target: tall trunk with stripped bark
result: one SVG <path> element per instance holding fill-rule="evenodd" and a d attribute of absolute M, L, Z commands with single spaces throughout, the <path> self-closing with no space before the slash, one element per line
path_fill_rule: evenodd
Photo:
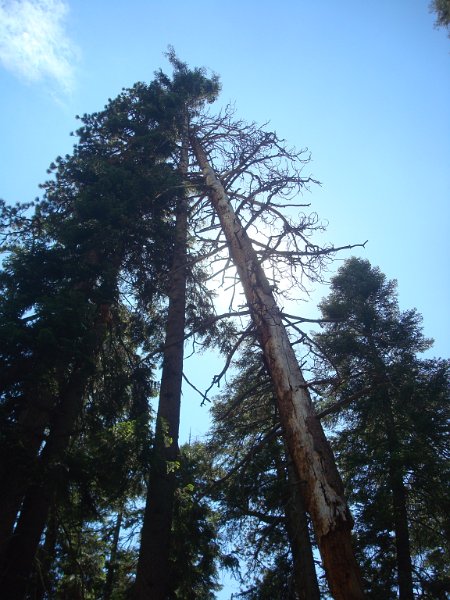
<path fill-rule="evenodd" d="M 337 600 L 355 600 L 364 598 L 359 570 L 353 551 L 351 539 L 352 519 L 344 495 L 343 485 L 335 464 L 331 449 L 326 439 L 320 422 L 316 417 L 307 386 L 285 328 L 270 285 L 259 262 L 248 235 L 234 212 L 224 188 L 209 163 L 199 139 L 192 133 L 190 139 L 193 150 L 202 172 L 211 202 L 220 220 L 221 226 L 228 243 L 230 254 L 238 272 L 264 355 L 267 367 L 273 383 L 287 446 L 300 480 L 305 482 L 305 503 L 313 523 L 316 537 L 332 595 Z"/>

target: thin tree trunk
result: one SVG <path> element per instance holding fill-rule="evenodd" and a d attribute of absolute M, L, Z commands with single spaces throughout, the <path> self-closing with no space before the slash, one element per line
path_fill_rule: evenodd
<path fill-rule="evenodd" d="M 37 558 L 36 571 L 36 590 L 32 598 L 34 600 L 43 600 L 44 596 L 51 597 L 51 587 L 50 570 L 55 558 L 55 552 L 58 530 L 56 512 L 53 507 L 50 513 L 47 525 L 44 544 L 39 550 Z"/>
<path fill-rule="evenodd" d="M 230 253 L 239 275 L 253 320 L 256 326 L 268 370 L 274 385 L 280 417 L 287 445 L 300 480 L 305 482 L 305 502 L 313 523 L 316 537 L 332 595 L 337 600 L 354 600 L 363 598 L 362 583 L 351 542 L 352 519 L 344 497 L 343 485 L 336 467 L 333 455 L 320 423 L 316 417 L 307 387 L 285 328 L 270 285 L 258 260 L 247 233 L 234 212 L 223 187 L 210 165 L 198 139 L 191 134 L 191 143 L 209 191 L 211 201 L 218 215 L 229 246 Z"/>
<path fill-rule="evenodd" d="M 185 314 L 186 306 L 186 277 L 188 214 L 186 197 L 182 194 L 177 200 L 175 246 L 170 276 L 169 302 L 161 381 L 152 464 L 149 477 L 147 499 L 141 536 L 141 541 L 134 593 L 136 600 L 166 600 L 170 579 L 170 547 L 174 500 L 176 485 L 176 462 L 179 457 L 178 443 L 184 351 Z M 182 147 L 179 170 L 183 176 L 188 172 L 188 142 L 185 130 L 182 142 Z"/>
<path fill-rule="evenodd" d="M 389 474 L 389 481 L 391 489 L 395 540 L 397 569 L 399 592 L 399 600 L 414 600 L 412 573 L 413 570 L 411 557 L 406 492 L 403 480 L 403 467 L 401 459 L 399 461 L 399 444 L 391 402 L 388 389 L 386 389 L 385 396 L 387 403 L 385 415 L 389 448 L 388 464 Z"/>
<path fill-rule="evenodd" d="M 395 540 L 398 585 L 399 589 L 399 600 L 414 600 L 413 581 L 412 575 L 413 571 L 410 548 L 410 541 L 408 520 L 406 491 L 403 480 L 403 462 L 401 458 L 401 450 L 393 412 L 392 405 L 389 374 L 383 360 L 379 355 L 376 344 L 370 331 L 366 332 L 373 355 L 373 362 L 377 369 L 379 378 L 385 384 L 381 389 L 381 400 L 385 423 L 388 448 L 388 457 L 387 455 L 389 477 L 388 479 L 392 496 L 392 510 Z"/>
<path fill-rule="evenodd" d="M 404 484 L 401 475 L 390 468 L 390 476 L 392 491 L 395 538 L 397 562 L 399 593 L 399 600 L 413 600 L 414 598 L 412 575 L 412 564 L 410 551 L 410 547 L 408 523 L 406 507 L 406 494 Z"/>
<path fill-rule="evenodd" d="M 55 400 L 48 391 L 41 397 L 35 391 L 32 399 L 26 397 L 21 400 L 25 407 L 22 411 L 18 420 L 17 427 L 13 434 L 14 441 L 8 440 L 3 449 L 2 464 L 0 480 L 0 556 L 2 555 L 11 537 L 24 495 L 34 472 L 39 451 L 43 441 L 45 429 L 49 421 L 49 415 L 54 406 Z M 15 451 L 10 451 L 13 446 Z"/>
<path fill-rule="evenodd" d="M 301 488 L 301 484 L 296 471 L 293 467 L 292 462 L 288 459 L 287 472 L 287 483 L 289 487 L 289 492 L 286 499 L 285 510 L 287 522 L 287 528 L 294 564 L 294 571 L 297 593 L 300 600 L 320 600 L 320 592 L 315 567 L 311 541 L 309 532 L 308 521 Z"/>
<path fill-rule="evenodd" d="M 123 512 L 121 509 L 117 515 L 114 531 L 108 569 L 105 584 L 103 596 L 103 600 L 110 600 L 113 591 L 113 587 L 117 566 L 118 547 L 123 517 Z"/>
<path fill-rule="evenodd" d="M 57 403 L 61 401 L 62 396 L 70 396 L 73 379 L 75 388 L 78 384 L 79 373 L 95 356 L 104 338 L 107 323 L 110 318 L 110 305 L 105 303 L 97 306 L 98 315 L 89 325 L 97 335 L 93 345 L 91 341 L 87 341 L 82 359 L 74 359 L 75 365 L 71 378 L 66 386 L 66 391 L 60 392 L 59 396 L 43 386 L 34 391 L 31 384 L 21 401 L 22 408 L 13 435 L 19 450 L 4 456 L 0 477 L 0 578 L 4 554 L 7 550 L 22 503 L 40 462 L 39 451 L 44 440 L 46 427 L 51 426 L 51 415 L 59 409 Z M 91 249 L 82 259 L 89 265 L 98 265 L 100 252 L 98 249 Z M 74 289 L 86 292 L 92 291 L 94 281 L 83 281 L 74 286 Z M 110 266 L 115 268 L 116 277 L 122 252 L 118 252 Z M 65 371 L 60 366 L 59 376 Z M 65 368 L 70 371 L 69 363 Z M 88 332 L 88 340 L 92 332 Z M 80 349 L 81 356 L 84 350 Z"/>
<path fill-rule="evenodd" d="M 315 566 L 305 503 L 303 499 L 304 493 L 302 483 L 299 479 L 289 454 L 286 444 L 283 445 L 285 462 L 283 465 L 277 453 L 274 457 L 278 476 L 283 485 L 283 504 L 285 516 L 286 529 L 293 561 L 296 596 L 300 600 L 320 600 L 320 593 Z"/>

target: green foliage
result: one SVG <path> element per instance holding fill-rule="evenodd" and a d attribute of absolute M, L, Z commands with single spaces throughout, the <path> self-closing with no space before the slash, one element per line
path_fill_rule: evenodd
<path fill-rule="evenodd" d="M 160 346 L 161 321 L 158 312 L 166 290 L 166 278 L 173 249 L 173 210 L 180 179 L 171 158 L 175 145 L 172 122 L 164 122 L 159 85 L 137 85 L 109 103 L 103 112 L 84 116 L 73 155 L 58 158 L 49 170 L 55 176 L 43 185 L 44 198 L 34 206 L 1 207 L 2 244 L 3 258 L 0 274 L 0 357 L 4 367 L 0 384 L 0 485 L 3 489 L 0 522 L 7 537 L 1 540 L 2 550 L 27 489 L 36 480 L 45 492 L 46 512 L 52 498 L 63 511 L 75 502 L 80 512 L 80 531 L 128 498 L 135 498 L 142 490 L 149 440 L 147 399 L 152 395 L 152 363 L 141 355 L 142 351 L 153 352 Z M 72 416 L 64 424 L 64 435 L 56 427 L 66 413 Z M 76 598 L 76 589 L 66 593 Z M 82 583 L 89 588 L 98 584 Z"/>
<path fill-rule="evenodd" d="M 338 400 L 342 408 L 329 421 L 335 425 L 334 446 L 356 520 L 356 536 L 368 591 L 373 598 L 396 598 L 397 577 L 394 500 L 397 480 L 405 491 L 409 542 L 413 564 L 415 585 L 427 598 L 427 588 L 434 583 L 443 584 L 449 576 L 443 563 L 448 555 L 448 456 L 449 361 L 420 359 L 416 356 L 432 344 L 421 333 L 421 319 L 415 310 L 399 311 L 395 282 L 387 281 L 384 275 L 367 261 L 353 258 L 345 263 L 332 281 L 330 294 L 321 304 L 322 315 L 329 320 L 315 339 L 329 361 L 321 375 L 329 375 L 335 368 L 342 384 L 327 391 L 327 406 Z"/>
<path fill-rule="evenodd" d="M 92 326 L 102 305 L 117 306 L 121 290 L 119 275 L 122 271 L 126 281 L 133 281 L 136 300 L 148 308 L 161 292 L 161 274 L 168 270 L 172 241 L 172 216 L 174 190 L 180 181 L 169 160 L 173 146 L 155 120 L 161 116 L 156 89 L 142 84 L 124 92 L 102 112 L 83 117 L 84 127 L 79 130 L 80 141 L 71 157 L 58 158 L 52 169 L 57 177 L 44 185 L 45 197 L 36 207 L 34 215 L 28 219 L 19 215 L 19 208 L 4 209 L 5 236 L 15 235 L 21 242 L 10 248 L 4 260 L 0 280 L 2 299 L 0 310 L 0 333 L 2 344 L 2 358 L 5 365 L 3 393 L 5 401 L 12 396 L 17 397 L 25 383 L 17 374 L 29 374 L 29 380 L 47 379 L 58 372 L 67 371 L 77 358 L 89 355 L 89 348 L 98 343 Z"/>
<path fill-rule="evenodd" d="M 138 522 L 134 503 L 141 502 L 150 461 L 151 434 L 148 401 L 155 391 L 152 356 L 159 356 L 165 318 L 168 275 L 174 250 L 174 208 L 184 184 L 177 167 L 178 140 L 186 110 L 195 115 L 202 103 L 213 101 L 219 91 L 218 77 L 207 78 L 201 68 L 191 71 L 170 51 L 169 57 L 175 71 L 172 80 L 159 72 L 151 84 L 138 83 L 109 102 L 102 111 L 82 117 L 73 154 L 57 158 L 48 171 L 53 177 L 42 186 L 44 198 L 34 204 L 10 206 L 0 202 L 0 250 L 3 254 L 0 276 L 0 356 L 5 367 L 0 384 L 1 466 L 2 486 L 12 477 L 17 511 L 30 483 L 41 482 L 52 513 L 40 551 L 44 557 L 33 583 L 37 591 L 44 581 L 48 597 L 99 598 L 114 584 L 110 598 L 124 598 L 131 583 L 130 572 L 135 568 L 136 550 L 130 551 L 120 538 L 108 563 L 114 514 L 121 515 L 123 531 L 137 542 L 133 528 Z M 180 482 L 174 525 L 173 597 L 212 598 L 217 585 L 215 527 L 211 511 L 201 499 L 194 499 L 196 486 L 186 471 L 185 458 L 170 464 Z M 215 316 L 198 268 L 190 283 L 191 298 L 202 300 L 194 323 L 195 335 L 214 337 L 211 331 L 200 327 L 203 315 Z M 41 456 L 57 433 L 55 426 L 61 412 L 79 406 L 58 451 L 42 464 Z"/>
<path fill-rule="evenodd" d="M 210 491 L 212 500 L 220 508 L 220 525 L 231 570 L 240 580 L 242 592 L 238 597 L 247 598 L 268 598 L 297 599 L 297 585 L 294 578 L 294 569 L 291 542 L 288 531 L 288 508 L 293 499 L 293 482 L 289 481 L 286 450 L 283 443 L 270 380 L 266 372 L 259 352 L 252 346 L 245 351 L 237 364 L 238 373 L 229 383 L 225 392 L 216 400 L 212 410 L 213 421 L 208 447 L 213 457 L 213 475 L 216 480 Z"/>
<path fill-rule="evenodd" d="M 239 594 L 233 595 L 233 598 L 241 598 L 244 600 L 272 600 L 276 598 L 279 600 L 297 600 L 296 590 L 292 576 L 292 561 L 288 555 L 277 554 L 270 568 L 261 569 L 259 573 L 254 586 L 250 587 Z"/>
<path fill-rule="evenodd" d="M 161 72 L 158 73 L 158 81 L 164 90 L 169 91 L 169 102 L 172 101 L 172 105 L 178 113 L 178 119 L 180 115 L 179 111 L 180 101 L 193 114 L 206 103 L 214 102 L 220 91 L 220 85 L 218 75 L 207 78 L 205 69 L 199 68 L 190 69 L 187 64 L 183 62 L 177 57 L 173 48 L 170 46 L 166 55 L 174 69 L 172 80 Z"/>
<path fill-rule="evenodd" d="M 449 29 L 450 23 L 450 0 L 433 0 L 430 4 L 430 11 L 434 13 L 436 17 L 436 27 L 443 27 Z M 449 35 L 450 37 L 450 30 Z"/>
<path fill-rule="evenodd" d="M 175 497 L 175 505 L 172 531 L 171 570 L 171 591 L 169 595 L 170 600 L 180 599 L 213 600 L 215 596 L 214 592 L 220 589 L 218 582 L 218 566 L 220 555 L 220 550 L 217 540 L 218 531 L 217 524 L 217 518 L 213 509 L 202 495 L 205 485 L 204 466 L 208 459 L 205 453 L 205 448 L 199 443 L 182 447 L 180 466 L 177 472 L 178 485 Z"/>

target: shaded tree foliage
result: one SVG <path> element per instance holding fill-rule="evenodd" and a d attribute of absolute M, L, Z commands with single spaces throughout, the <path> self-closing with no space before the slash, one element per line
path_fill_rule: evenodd
<path fill-rule="evenodd" d="M 57 177 L 44 185 L 45 195 L 30 217 L 23 218 L 18 229 L 17 213 L 4 206 L 5 255 L 0 281 L 3 293 L 1 311 L 2 358 L 5 366 L 2 390 L 2 477 L 9 485 L 2 485 L 1 547 L 5 557 L 3 588 L 12 597 L 21 597 L 49 511 L 54 491 L 55 467 L 62 462 L 88 394 L 88 387 L 98 374 L 99 356 L 121 323 L 120 303 L 130 294 L 129 282 L 135 280 L 136 307 L 145 306 L 146 312 L 137 312 L 137 319 L 158 331 L 149 313 L 162 292 L 160 282 L 173 246 L 171 212 L 173 188 L 179 180 L 168 158 L 173 148 L 154 121 L 159 110 L 158 97 L 150 87 L 139 85 L 108 104 L 102 113 L 83 117 L 83 126 L 78 133 L 80 140 L 72 156 L 58 159 L 52 167 Z M 134 100 L 141 95 L 147 99 L 138 119 L 133 112 Z M 147 292 L 145 301 L 139 293 L 144 288 Z M 149 303 L 149 289 L 153 290 L 154 296 Z"/>
<path fill-rule="evenodd" d="M 436 18 L 436 22 L 435 23 L 436 27 L 443 27 L 449 30 L 448 34 L 450 37 L 450 29 L 449 31 L 450 21 L 450 0 L 433 0 L 430 4 L 430 11 L 434 13 Z"/>
<path fill-rule="evenodd" d="M 401 598 L 412 598 L 417 592 L 423 597 L 444 598 L 448 585 L 448 508 L 448 442 L 449 362 L 442 360 L 422 359 L 417 356 L 432 344 L 421 332 L 421 316 L 414 310 L 400 311 L 398 304 L 395 281 L 390 281 L 366 260 L 352 258 L 345 263 L 331 282 L 331 294 L 320 304 L 323 315 L 328 321 L 315 339 L 328 359 L 324 371 L 332 375 L 336 369 L 338 378 L 328 390 L 328 412 L 336 426 L 334 443 L 339 463 L 356 516 L 356 534 L 368 591 L 371 597 L 383 599 L 397 597 L 397 586 Z"/>
<path fill-rule="evenodd" d="M 228 385 L 226 392 L 217 399 L 212 410 L 213 422 L 208 445 L 213 461 L 213 472 L 216 479 L 212 484 L 211 497 L 219 505 L 224 536 L 230 557 L 245 565 L 245 572 L 240 575 L 243 598 L 292 598 L 313 600 L 320 597 L 310 539 L 309 522 L 305 509 L 303 485 L 298 479 L 284 444 L 271 382 L 266 371 L 258 347 L 252 346 L 245 351 L 237 364 L 238 373 Z"/>

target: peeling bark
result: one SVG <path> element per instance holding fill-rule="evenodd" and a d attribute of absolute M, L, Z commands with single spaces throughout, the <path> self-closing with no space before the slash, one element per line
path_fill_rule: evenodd
<path fill-rule="evenodd" d="M 363 598 L 362 584 L 351 541 L 352 519 L 344 497 L 343 485 L 336 467 L 333 455 L 320 423 L 316 417 L 307 387 L 285 328 L 270 285 L 259 262 L 248 235 L 235 214 L 223 187 L 209 163 L 200 142 L 195 135 L 190 135 L 191 143 L 210 195 L 210 199 L 218 216 L 229 246 L 230 253 L 239 275 L 250 311 L 256 327 L 268 370 L 274 385 L 280 417 L 287 445 L 300 481 L 305 482 L 305 504 L 314 524 L 315 533 L 332 594 L 336 600 L 354 600 Z"/>

